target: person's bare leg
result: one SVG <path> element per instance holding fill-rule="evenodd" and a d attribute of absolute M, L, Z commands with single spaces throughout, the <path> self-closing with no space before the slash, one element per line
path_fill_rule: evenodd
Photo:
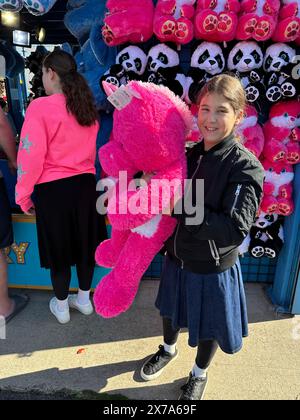
<path fill-rule="evenodd" d="M 8 293 L 8 284 L 7 263 L 6 258 L 4 254 L 3 250 L 0 249 L 0 316 L 4 316 L 6 317 L 12 313 L 14 309 L 14 302 L 9 298 Z"/>

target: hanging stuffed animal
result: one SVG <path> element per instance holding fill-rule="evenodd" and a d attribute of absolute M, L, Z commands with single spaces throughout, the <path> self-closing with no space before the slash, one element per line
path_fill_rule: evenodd
<path fill-rule="evenodd" d="M 17 12 L 21 10 L 23 8 L 24 4 L 24 0 L 1 0 L 0 3 L 0 10 L 13 12 Z"/>
<path fill-rule="evenodd" d="M 293 165 L 300 162 L 300 102 L 293 100 L 292 101 L 280 102 L 272 106 L 270 112 L 269 119 L 264 126 L 265 143 L 264 150 L 264 155 L 269 161 L 274 162 L 285 161 L 289 164 Z"/>
<path fill-rule="evenodd" d="M 261 210 L 269 214 L 275 213 L 284 216 L 288 216 L 292 214 L 294 209 L 294 205 L 292 197 L 293 188 L 292 183 L 294 176 L 293 166 L 281 161 L 276 163 L 268 161 L 267 159 L 261 160 L 265 170 L 264 194 L 261 206 Z"/>
<path fill-rule="evenodd" d="M 282 223 L 282 217 L 275 214 L 268 214 L 261 211 L 250 231 L 249 238 L 250 236 L 249 251 L 250 255 L 255 258 L 259 258 L 266 257 L 273 259 L 278 257 L 279 253 L 283 246 L 284 240 L 284 233 Z"/>
<path fill-rule="evenodd" d="M 259 158 L 263 150 L 264 146 L 264 135 L 262 127 L 258 123 L 258 115 L 256 109 L 252 105 L 247 105 L 244 112 L 244 117 L 243 119 L 237 128 L 236 131 L 243 145 L 249 150 L 258 158 Z"/>
<path fill-rule="evenodd" d="M 108 0 L 106 5 L 108 12 L 104 19 L 104 25 L 102 29 L 102 35 L 105 42 L 108 46 L 115 46 L 126 43 L 142 43 L 148 41 L 153 34 L 153 28 L 154 6 L 152 0 L 140 0 L 136 1 L 128 0 Z"/>
<path fill-rule="evenodd" d="M 158 0 L 155 11 L 153 26 L 154 30 L 154 33 L 161 42 L 172 42 L 180 45 L 190 43 L 194 36 L 194 30 L 192 21 L 195 12 L 194 5 L 197 0 Z"/>
<path fill-rule="evenodd" d="M 253 41 L 244 41 L 236 44 L 230 52 L 228 57 L 227 68 L 231 71 L 240 79 L 242 84 L 245 89 L 247 100 L 250 104 L 254 105 L 261 111 L 263 108 L 263 104 L 265 93 L 265 88 L 263 82 L 263 77 L 264 75 L 262 67 L 263 63 L 263 53 L 259 45 Z"/>
<path fill-rule="evenodd" d="M 296 55 L 296 50 L 284 43 L 277 43 L 272 45 L 266 50 L 263 67 L 266 74 L 264 80 L 266 88 L 266 98 L 272 103 L 278 102 L 282 98 L 290 99 L 296 96 L 299 92 L 299 83 L 293 77 L 293 70 L 295 66 L 293 60 Z"/>
<path fill-rule="evenodd" d="M 240 14 L 236 35 L 236 39 L 243 40 L 253 39 L 257 41 L 265 41 L 271 38 L 276 27 L 280 5 L 280 0 L 242 0 L 241 5 L 241 16 Z"/>
<path fill-rule="evenodd" d="M 191 62 L 190 69 L 188 73 L 187 82 L 187 97 L 185 98 L 187 103 L 195 103 L 198 94 L 203 86 L 208 80 L 214 76 L 223 72 L 225 67 L 225 60 L 222 49 L 218 44 L 214 43 L 206 42 L 202 42 L 196 49 L 193 54 L 191 58 Z"/>
<path fill-rule="evenodd" d="M 39 16 L 43 15 L 49 12 L 52 7 L 54 6 L 57 1 L 58 0 L 24 0 L 24 4 L 27 9 L 30 13 L 34 15 Z"/>
<path fill-rule="evenodd" d="M 147 56 L 142 49 L 136 46 L 130 46 L 120 51 L 116 58 L 116 63 L 104 74 L 100 80 L 100 87 L 103 88 L 102 83 L 104 81 L 111 83 L 119 87 L 122 85 L 126 85 L 130 80 L 142 80 L 147 64 Z"/>
<path fill-rule="evenodd" d="M 299 0 L 282 0 L 282 7 L 279 13 L 279 19 L 276 28 L 272 37 L 272 40 L 276 42 L 289 42 L 297 40 L 300 36 L 300 4 Z"/>
<path fill-rule="evenodd" d="M 163 214 L 163 209 L 167 208 L 173 200 L 175 191 L 181 196 L 183 191 L 182 187 L 186 174 L 185 139 L 192 126 L 192 118 L 187 106 L 166 87 L 143 82 L 131 81 L 126 87 L 122 87 L 131 98 L 129 103 L 125 104 L 114 112 L 113 138 L 99 150 L 100 160 L 106 175 L 119 179 L 119 171 L 125 171 L 128 181 L 122 190 L 118 183 L 108 197 L 108 217 L 112 227 L 112 235 L 111 239 L 101 243 L 96 251 L 96 261 L 101 266 L 113 268 L 111 272 L 101 280 L 94 295 L 95 306 L 98 313 L 105 317 L 113 317 L 127 310 L 131 304 L 137 292 L 140 280 L 155 256 L 163 246 L 164 242 L 173 232 L 177 223 L 176 219 Z M 137 189 L 125 188 L 133 180 L 134 174 L 141 171 L 154 174 L 150 183 Z M 117 87 L 104 82 L 107 93 L 111 100 L 120 94 Z M 160 185 L 165 185 L 171 192 L 166 195 L 160 192 Z M 175 188 L 170 187 L 169 182 L 177 180 Z"/>
<path fill-rule="evenodd" d="M 238 21 L 238 13 L 240 9 L 240 4 L 238 0 L 198 0 L 195 21 L 195 36 L 197 39 L 201 39 L 212 42 L 227 42 L 235 39 Z"/>
<path fill-rule="evenodd" d="M 178 52 L 176 50 L 165 44 L 158 44 L 150 49 L 148 56 L 148 69 L 146 80 L 151 83 L 167 86 L 171 90 L 177 95 L 183 99 L 186 94 L 186 79 L 180 66 L 180 61 Z"/>

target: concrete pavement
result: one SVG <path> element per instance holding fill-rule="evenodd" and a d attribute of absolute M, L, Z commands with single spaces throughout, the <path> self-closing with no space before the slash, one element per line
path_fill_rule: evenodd
<path fill-rule="evenodd" d="M 50 392 L 66 389 L 75 391 L 86 390 L 124 395 L 130 399 L 141 400 L 177 399 L 182 386 L 194 362 L 195 350 L 187 347 L 187 332 L 182 331 L 178 344 L 179 358 L 167 368 L 161 377 L 152 382 L 143 382 L 139 376 L 139 370 L 148 354 L 154 353 L 161 342 L 161 321 L 154 304 L 158 282 L 146 280 L 142 284 L 138 295 L 131 309 L 117 318 L 106 320 L 94 314 L 88 317 L 72 311 L 70 324 L 59 325 L 47 307 L 52 293 L 44 291 L 28 291 L 31 301 L 24 311 L 7 325 L 6 340 L 0 340 L 0 390 L 35 390 Z M 266 297 L 261 284 L 246 284 L 250 327 L 250 336 L 244 342 L 243 350 L 235 356 L 228 356 L 219 350 L 209 372 L 209 382 L 205 399 L 210 400 L 226 399 L 241 400 L 279 399 L 300 400 L 300 317 L 278 316 Z"/>

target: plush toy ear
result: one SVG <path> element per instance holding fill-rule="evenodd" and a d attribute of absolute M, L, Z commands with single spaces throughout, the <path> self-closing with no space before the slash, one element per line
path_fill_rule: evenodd
<path fill-rule="evenodd" d="M 115 92 L 119 89 L 119 87 L 111 83 L 106 82 L 108 81 L 103 81 L 102 84 L 104 90 L 107 96 L 109 96 Z"/>

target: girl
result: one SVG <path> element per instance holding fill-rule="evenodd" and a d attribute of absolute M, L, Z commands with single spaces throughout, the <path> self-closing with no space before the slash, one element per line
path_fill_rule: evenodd
<path fill-rule="evenodd" d="M 243 88 L 239 80 L 232 76 L 225 74 L 213 77 L 201 91 L 198 100 L 199 107 L 198 124 L 204 139 L 188 153 L 188 178 L 192 180 L 193 203 L 194 201 L 195 180 L 204 179 L 204 214 L 202 222 L 193 225 L 187 224 L 185 215 L 175 215 L 179 220 L 176 231 L 166 244 L 167 254 L 156 303 L 163 320 L 164 344 L 159 346 L 158 352 L 147 360 L 141 370 L 141 375 L 144 380 L 152 380 L 159 376 L 167 364 L 175 359 L 178 354 L 176 344 L 180 328 L 189 328 L 189 346 L 198 347 L 195 363 L 186 384 L 182 387 L 181 400 L 199 400 L 203 398 L 207 382 L 207 370 L 218 348 L 229 354 L 237 353 L 242 348 L 242 337 L 248 336 L 246 302 L 240 265 L 238 259 L 238 247 L 246 236 L 254 221 L 262 195 L 264 172 L 258 160 L 237 141 L 234 130 L 242 118 L 246 100 Z"/>
<path fill-rule="evenodd" d="M 76 64 L 72 56 L 60 50 L 56 50 L 45 58 L 43 65 L 43 85 L 48 96 L 34 100 L 28 107 L 21 135 L 21 143 L 18 155 L 18 181 L 16 189 L 16 200 L 26 214 L 36 214 L 38 239 L 41 267 L 49 268 L 55 296 L 50 302 L 50 310 L 60 323 L 67 323 L 70 319 L 69 307 L 74 308 L 87 316 L 94 311 L 89 296 L 94 270 L 94 255 L 101 231 L 105 239 L 105 221 L 96 214 L 96 188 L 95 173 L 96 139 L 99 127 L 97 120 L 98 115 L 94 105 L 93 98 L 85 80 L 77 71 Z M 68 296 L 72 265 L 76 265 L 79 287 L 78 295 Z M 34 189 L 35 195 L 34 205 L 30 198 Z"/>

